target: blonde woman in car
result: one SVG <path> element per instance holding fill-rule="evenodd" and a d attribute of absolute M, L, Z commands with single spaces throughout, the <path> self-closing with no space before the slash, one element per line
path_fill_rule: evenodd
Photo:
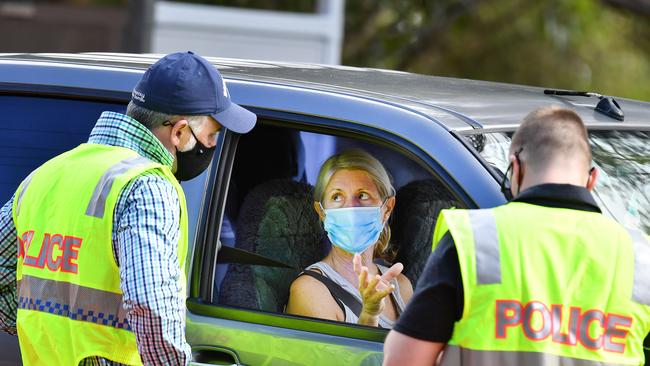
<path fill-rule="evenodd" d="M 379 161 L 363 150 L 351 150 L 330 157 L 321 167 L 314 191 L 314 207 L 322 222 L 332 245 L 330 253 L 320 261 L 310 266 L 292 283 L 286 312 L 292 314 L 386 328 L 391 328 L 412 295 L 412 284 L 402 273 L 403 265 L 398 262 L 389 268 L 375 263 L 375 258 L 390 263 L 394 256 L 389 246 L 390 228 L 387 222 L 395 205 L 395 190 L 385 169 Z"/>

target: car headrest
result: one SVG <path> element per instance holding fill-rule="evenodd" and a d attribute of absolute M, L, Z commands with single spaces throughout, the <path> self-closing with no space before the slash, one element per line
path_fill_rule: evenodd
<path fill-rule="evenodd" d="M 402 262 L 404 266 L 403 274 L 409 278 L 415 285 L 432 250 L 432 239 L 436 221 L 441 210 L 453 206 L 458 207 L 459 203 L 439 181 L 434 179 L 427 179 L 414 181 L 400 188 L 396 194 L 396 203 L 391 224 L 392 238 L 391 243 L 397 247 L 396 261 Z"/>
<path fill-rule="evenodd" d="M 304 148 L 298 131 L 274 127 L 262 124 L 258 124 L 252 131 L 239 137 L 236 158 L 231 177 L 231 186 L 235 187 L 230 194 L 229 203 L 234 206 L 228 209 L 234 213 L 231 217 L 237 217 L 238 213 L 237 209 L 241 208 L 242 201 L 250 191 L 259 184 L 276 179 L 289 179 L 300 180 L 304 178 Z"/>
<path fill-rule="evenodd" d="M 324 257 L 326 248 L 322 244 L 324 233 L 319 219 L 312 206 L 312 187 L 307 184 L 281 179 L 263 183 L 252 189 L 244 199 L 236 225 L 235 247 L 270 258 L 288 265 L 295 269 L 251 265 L 231 264 L 221 286 L 219 303 L 276 312 L 280 312 L 287 301 L 290 284 L 302 269 Z"/>

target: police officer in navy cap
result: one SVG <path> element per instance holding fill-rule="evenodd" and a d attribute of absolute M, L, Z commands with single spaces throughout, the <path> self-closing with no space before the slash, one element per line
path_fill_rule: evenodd
<path fill-rule="evenodd" d="M 246 133 L 254 127 L 257 116 L 231 101 L 228 89 L 218 70 L 203 58 L 191 52 L 169 54 L 151 66 L 133 90 L 126 114 L 102 112 L 87 142 L 43 164 L 24 180 L 12 198 L 0 211 L 0 248 L 20 248 L 14 275 L 19 289 L 0 294 L 5 299 L 16 296 L 17 310 L 0 319 L 0 324 L 16 325 L 24 365 L 105 365 L 188 365 L 191 359 L 191 350 L 185 338 L 185 262 L 188 240 L 188 215 L 183 192 L 178 181 L 190 180 L 205 170 L 213 158 L 217 135 L 223 127 L 237 133 Z"/>

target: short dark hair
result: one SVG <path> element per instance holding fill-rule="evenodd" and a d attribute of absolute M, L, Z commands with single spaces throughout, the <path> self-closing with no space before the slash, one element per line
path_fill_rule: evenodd
<path fill-rule="evenodd" d="M 545 170 L 549 168 L 559 159 L 573 159 L 584 165 L 586 171 L 590 165 L 592 157 L 588 139 L 588 133 L 580 116 L 572 110 L 556 106 L 537 108 L 527 115 L 513 136 L 510 150 L 510 154 L 521 149 L 520 158 L 534 169 Z"/>
<path fill-rule="evenodd" d="M 153 130 L 163 125 L 167 121 L 173 122 L 183 118 L 187 119 L 189 122 L 195 120 L 200 121 L 204 116 L 183 116 L 166 114 L 161 112 L 154 111 L 137 105 L 131 101 L 127 106 L 126 115 L 134 119 L 139 122 L 150 130 Z"/>

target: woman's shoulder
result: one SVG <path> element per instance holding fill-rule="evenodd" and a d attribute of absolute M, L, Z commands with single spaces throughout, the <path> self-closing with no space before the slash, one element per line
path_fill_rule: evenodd
<path fill-rule="evenodd" d="M 411 288 L 412 288 L 412 283 L 410 279 L 406 276 L 405 275 L 400 273 L 396 278 L 400 285 L 401 286 L 407 286 Z"/>
<path fill-rule="evenodd" d="M 322 282 L 315 278 L 304 273 L 309 272 L 324 275 L 320 269 L 310 266 L 309 266 L 296 278 L 294 280 L 291 285 L 291 291 L 297 290 L 302 292 L 304 291 L 308 291 L 314 288 L 320 291 L 327 288 Z"/>
<path fill-rule="evenodd" d="M 289 303 L 286 311 L 293 314 L 316 317 L 334 320 L 341 320 L 340 310 L 337 304 L 330 294 L 326 286 L 321 282 L 315 278 L 303 274 L 295 279 L 290 286 Z"/>
<path fill-rule="evenodd" d="M 413 293 L 413 286 L 411 281 L 408 277 L 403 274 L 400 273 L 396 278 L 399 284 L 400 288 L 400 294 L 404 301 L 407 302 L 411 297 Z"/>
<path fill-rule="evenodd" d="M 321 282 L 310 276 L 304 274 L 299 276 L 295 279 L 294 280 L 291 285 L 291 290 L 302 290 L 304 289 L 313 287 L 318 284 L 322 284 Z"/>

